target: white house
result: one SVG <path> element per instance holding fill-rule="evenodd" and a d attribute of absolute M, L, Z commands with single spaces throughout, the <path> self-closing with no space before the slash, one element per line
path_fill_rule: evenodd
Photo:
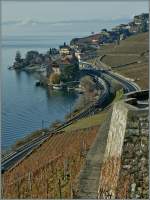
<path fill-rule="evenodd" d="M 65 54 L 63 55 L 69 55 L 71 53 L 71 49 L 70 46 L 66 45 L 66 43 L 63 43 L 65 44 L 59 47 L 60 50 L 59 51 L 61 55 Z"/>

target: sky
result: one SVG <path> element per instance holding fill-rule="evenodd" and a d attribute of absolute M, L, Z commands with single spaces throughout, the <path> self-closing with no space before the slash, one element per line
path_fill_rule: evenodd
<path fill-rule="evenodd" d="M 148 12 L 148 1 L 140 0 L 142 1 L 135 1 L 137 0 L 129 1 L 125 1 L 121 2 L 121 0 L 119 1 L 95 1 L 95 2 L 91 0 L 93 2 L 86 1 L 88 2 L 78 2 L 80 1 L 74 2 L 75 1 L 69 2 L 65 2 L 41 1 L 43 2 L 35 1 L 21 1 L 23 2 L 15 1 L 6 1 L 2 0 L 2 22 L 17 20 L 27 21 L 31 20 L 44 21 L 65 21 L 69 20 L 100 19 L 107 19 L 128 18 L 132 18 L 134 15 L 139 14 L 144 12 Z"/>

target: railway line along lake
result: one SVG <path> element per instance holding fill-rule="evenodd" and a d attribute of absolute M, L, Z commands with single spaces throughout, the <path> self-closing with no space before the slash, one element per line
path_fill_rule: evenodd
<path fill-rule="evenodd" d="M 46 25 L 35 26 L 31 28 L 30 24 L 19 27 L 19 25 L 14 28 L 13 25 L 5 25 L 3 26 L 2 33 L 3 36 L 2 41 L 2 65 L 1 69 L 2 73 L 2 151 L 7 150 L 17 141 L 34 131 L 42 128 L 42 120 L 44 120 L 44 127 L 48 127 L 50 124 L 56 120 L 63 120 L 65 115 L 70 112 L 70 107 L 73 107 L 78 95 L 72 93 L 70 94 L 60 91 L 51 91 L 41 87 L 35 87 L 35 83 L 37 79 L 35 75 L 24 72 L 25 71 L 18 72 L 14 70 L 8 70 L 8 68 L 14 61 L 17 49 L 21 52 L 22 58 L 30 50 L 35 50 L 41 53 L 44 53 L 50 49 L 48 48 L 57 48 L 65 42 L 70 43 L 71 39 L 76 37 L 80 37 L 87 36 L 93 31 L 98 32 L 104 27 L 110 29 L 116 24 L 118 24 L 118 21 L 111 22 L 102 22 L 98 20 L 93 20 L 88 22 L 86 21 L 72 22 L 68 23 L 63 22 Z M 5 26 L 8 28 L 5 30 Z M 26 36 L 23 35 L 26 33 Z"/>

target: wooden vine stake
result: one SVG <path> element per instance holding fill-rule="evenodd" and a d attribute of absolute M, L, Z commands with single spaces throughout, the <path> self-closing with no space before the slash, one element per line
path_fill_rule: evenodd
<path fill-rule="evenodd" d="M 48 200 L 49 196 L 49 185 L 48 178 L 46 178 L 46 197 Z"/>
<path fill-rule="evenodd" d="M 61 187 L 61 183 L 60 178 L 58 182 L 59 190 L 59 194 L 60 200 L 62 198 Z"/>
<path fill-rule="evenodd" d="M 4 198 L 4 177 L 5 176 L 1 175 L 1 197 Z"/>
<path fill-rule="evenodd" d="M 68 167 L 68 159 L 65 159 L 64 162 L 64 180 L 66 180 Z"/>
<path fill-rule="evenodd" d="M 32 185 L 31 172 L 29 172 L 28 177 L 28 186 L 31 199 L 32 197 Z"/>
<path fill-rule="evenodd" d="M 17 197 L 19 200 L 20 196 L 20 186 L 18 176 L 16 179 L 16 191 Z"/>

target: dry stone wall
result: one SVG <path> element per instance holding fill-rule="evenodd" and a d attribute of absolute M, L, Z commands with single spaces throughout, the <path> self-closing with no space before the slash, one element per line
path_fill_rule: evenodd
<path fill-rule="evenodd" d="M 138 111 L 132 112 L 133 113 L 129 112 L 126 132 L 124 140 L 123 149 L 121 160 L 121 167 L 118 184 L 116 197 L 119 199 L 123 198 L 134 199 L 148 199 L 149 197 L 149 184 L 148 163 L 148 154 L 149 132 L 148 125 L 149 127 L 148 116 L 148 111 L 142 111 L 136 112 Z"/>

